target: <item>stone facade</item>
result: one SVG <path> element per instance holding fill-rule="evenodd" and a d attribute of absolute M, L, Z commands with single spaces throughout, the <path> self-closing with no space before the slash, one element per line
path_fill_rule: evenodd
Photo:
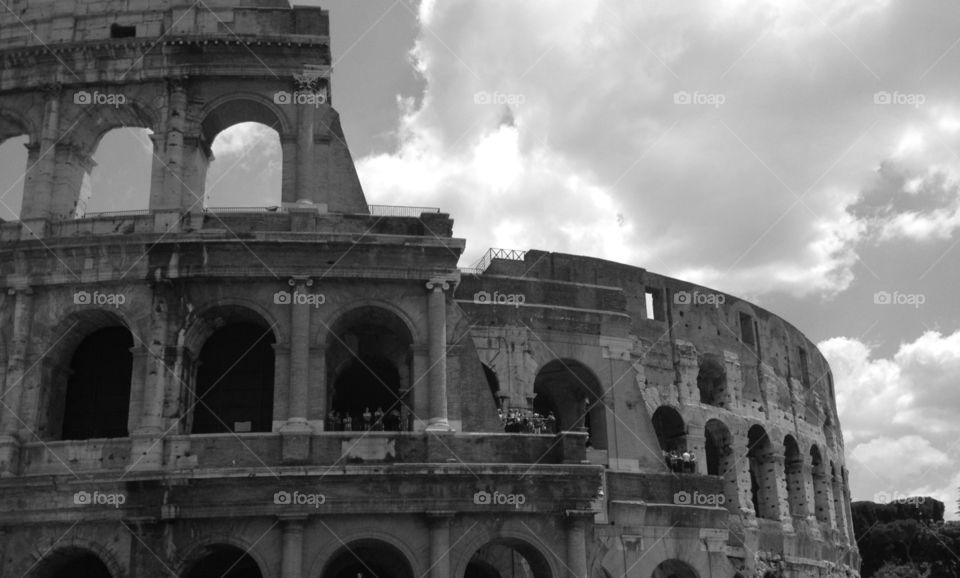
<path fill-rule="evenodd" d="M 830 368 L 813 344 L 787 322 L 747 301 L 627 265 L 542 251 L 492 252 L 481 269 L 458 270 L 465 240 L 454 237 L 452 218 L 439 210 L 368 207 L 331 101 L 328 13 L 277 1 L 12 1 L 0 18 L 0 140 L 27 135 L 28 163 L 20 221 L 0 224 L 0 574 L 8 576 L 353 578 L 359 576 L 558 577 L 857 576 L 848 486 Z M 223 129 L 245 121 L 262 122 L 279 132 L 283 151 L 282 206 L 272 211 L 206 211 L 201 201 L 212 141 Z M 123 126 L 151 128 L 154 157 L 147 211 L 84 217 L 82 183 L 99 140 L 109 130 Z M 516 411 L 555 414 L 557 431 L 505 434 L 500 415 Z M 696 463 L 679 472 L 666 453 L 692 453 Z"/>

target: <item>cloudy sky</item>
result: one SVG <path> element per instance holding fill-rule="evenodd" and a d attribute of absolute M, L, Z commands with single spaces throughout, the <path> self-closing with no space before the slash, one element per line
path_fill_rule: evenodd
<path fill-rule="evenodd" d="M 442 207 L 456 219 L 455 233 L 469 241 L 462 265 L 470 265 L 489 247 L 544 249 L 603 257 L 700 283 L 749 298 L 789 320 L 819 344 L 833 367 L 854 499 L 873 499 L 876 494 L 928 494 L 946 502 L 948 515 L 956 519 L 960 455 L 960 242 L 960 4 L 946 0 L 891 1 L 861 0 L 712 0 L 708 1 L 562 0 L 343 0 L 302 3 L 331 9 L 334 60 L 333 105 L 339 109 L 369 203 Z M 221 205 L 278 204 L 280 157 L 275 133 L 245 124 L 220 135 L 208 183 L 209 203 Z M 149 156 L 142 133 L 111 133 L 98 150 L 90 211 L 145 208 Z M 9 141 L 0 148 L 0 191 L 14 185 L 20 142 Z M 14 211 L 20 205 L 15 188 L 4 200 Z M 120 191 L 108 202 L 96 192 Z"/>

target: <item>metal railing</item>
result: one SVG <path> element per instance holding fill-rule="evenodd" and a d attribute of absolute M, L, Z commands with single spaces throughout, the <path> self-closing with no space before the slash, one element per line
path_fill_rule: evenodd
<path fill-rule="evenodd" d="M 115 211 L 100 212 L 86 213 L 77 219 L 108 218 L 129 217 L 150 215 L 150 209 L 143 209 L 141 210 Z"/>
<path fill-rule="evenodd" d="M 419 217 L 423 214 L 440 214 L 440 209 L 436 207 L 369 205 L 369 215 L 380 217 Z M 284 207 L 275 205 L 262 207 L 239 206 L 211 207 L 203 208 L 203 212 L 208 214 L 231 213 L 276 213 L 285 212 Z M 139 210 L 92 212 L 83 214 L 76 219 L 117 218 L 151 215 L 152 211 L 149 208 Z"/>
<path fill-rule="evenodd" d="M 517 261 L 523 261 L 526 253 L 525 250 L 490 248 L 472 267 L 461 269 L 461 270 L 468 273 L 477 274 L 483 273 L 494 259 L 499 259 Z"/>
<path fill-rule="evenodd" d="M 258 213 L 281 212 L 282 208 L 279 206 L 270 206 L 266 207 L 207 207 L 202 210 L 206 213 Z"/>
<path fill-rule="evenodd" d="M 384 205 L 369 205 L 370 216 L 393 217 L 419 217 L 422 213 L 436 214 L 440 213 L 440 209 L 433 207 L 392 206 Z"/>

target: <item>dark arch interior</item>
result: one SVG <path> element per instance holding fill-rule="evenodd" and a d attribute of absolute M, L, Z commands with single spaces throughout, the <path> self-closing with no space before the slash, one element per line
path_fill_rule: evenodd
<path fill-rule="evenodd" d="M 708 354 L 704 356 L 699 368 L 697 379 L 697 384 L 702 403 L 720 407 L 724 407 L 726 402 L 726 376 L 725 369 L 715 355 Z"/>
<path fill-rule="evenodd" d="M 183 578 L 262 578 L 262 574 L 256 561 L 248 554 L 237 548 L 229 546 L 217 546 L 210 548 L 208 554 L 191 566 Z"/>
<path fill-rule="evenodd" d="M 274 384 L 274 337 L 269 328 L 250 322 L 239 322 L 223 326 L 210 336 L 200 353 L 196 392 L 199 401 L 195 407 L 192 433 L 267 432 L 272 431 Z"/>
<path fill-rule="evenodd" d="M 726 458 L 732 453 L 731 438 L 729 431 L 724 424 L 716 420 L 710 420 L 705 427 L 705 445 L 708 475 L 712 475 L 725 476 L 727 473 L 723 467 Z"/>
<path fill-rule="evenodd" d="M 587 429 L 591 447 L 602 450 L 607 449 L 606 421 L 606 408 L 600 398 L 602 391 L 600 384 L 589 369 L 582 364 L 574 361 L 554 360 L 543 366 L 536 376 L 534 386 L 534 411 L 544 416 L 552 412 L 556 418 L 556 431 L 568 431 L 583 427 Z"/>
<path fill-rule="evenodd" d="M 771 443 L 765 430 L 760 425 L 753 425 L 748 432 L 748 449 L 749 467 L 751 479 L 751 496 L 756 516 L 776 520 L 779 505 L 775 499 L 774 489 L 773 485 L 776 481 L 768 466 L 771 456 Z"/>
<path fill-rule="evenodd" d="M 132 366 L 133 337 L 126 327 L 108 327 L 94 331 L 81 342 L 72 356 L 65 397 L 62 439 L 71 440 L 124 437 L 128 435 L 128 420 Z"/>
<path fill-rule="evenodd" d="M 652 578 L 698 578 L 697 573 L 687 564 L 678 560 L 666 560 L 657 566 L 652 574 Z"/>
<path fill-rule="evenodd" d="M 544 557 L 536 548 L 522 541 L 505 539 L 492 542 L 485 545 L 476 551 L 471 558 L 464 574 L 464 578 L 549 578 L 551 574 L 549 565 Z"/>
<path fill-rule="evenodd" d="M 386 543 L 374 540 L 365 540 L 352 543 L 342 548 L 335 554 L 322 573 L 322 578 L 414 578 L 412 568 L 404 555 L 394 547 Z"/>
<path fill-rule="evenodd" d="M 662 406 L 655 411 L 652 418 L 653 425 L 655 430 L 662 450 L 668 452 L 672 451 L 679 452 L 686 450 L 686 435 L 685 426 L 682 418 L 676 410 L 670 407 Z"/>
<path fill-rule="evenodd" d="M 499 396 L 499 381 L 495 372 L 485 364 L 481 364 L 483 368 L 484 374 L 489 388 L 497 408 L 502 408 L 502 401 Z"/>
<path fill-rule="evenodd" d="M 400 430 L 399 410 L 400 404 L 400 376 L 395 366 L 381 356 L 352 360 L 335 382 L 332 406 L 337 414 L 342 418 L 349 414 L 351 430 L 380 429 L 375 416 L 382 414 L 383 429 L 393 431 Z"/>
<path fill-rule="evenodd" d="M 35 573 L 30 575 L 34 578 L 112 578 L 109 570 L 100 558 L 91 552 L 83 551 L 72 551 L 65 553 L 59 553 L 52 555 L 50 559 L 40 565 Z"/>

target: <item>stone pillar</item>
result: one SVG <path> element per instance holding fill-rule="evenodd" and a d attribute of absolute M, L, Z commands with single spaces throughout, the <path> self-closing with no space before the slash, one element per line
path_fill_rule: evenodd
<path fill-rule="evenodd" d="M 566 545 L 566 564 L 569 578 L 588 578 L 587 573 L 586 530 L 588 523 L 594 518 L 594 511 L 569 510 L 566 512 L 567 518 Z"/>
<path fill-rule="evenodd" d="M 81 190 L 84 177 L 90 174 L 96 165 L 89 153 L 79 145 L 66 142 L 60 142 L 55 147 L 56 170 L 54 178 L 54 188 L 49 208 L 49 217 L 55 221 L 71 220 L 76 217 Z"/>
<path fill-rule="evenodd" d="M 25 181 L 21 215 L 21 221 L 48 219 L 54 190 L 54 176 L 56 168 L 55 148 L 59 140 L 60 108 L 62 93 L 61 84 L 44 86 L 44 104 L 43 123 L 40 136 L 39 153 L 35 164 L 29 166 L 28 173 Z M 36 230 L 37 236 L 44 236 L 40 232 Z M 38 228 L 37 224 L 32 228 Z"/>
<path fill-rule="evenodd" d="M 287 394 L 287 411 L 286 422 L 280 431 L 283 437 L 283 460 L 287 463 L 303 463 L 309 458 L 309 447 L 312 430 L 307 421 L 309 377 L 310 323 L 310 306 L 305 295 L 307 288 L 314 286 L 312 279 L 291 279 L 289 283 L 292 289 L 289 305 L 291 316 L 289 383 Z"/>
<path fill-rule="evenodd" d="M 447 578 L 451 575 L 450 540 L 450 525 L 455 512 L 449 511 L 427 511 L 430 540 L 430 578 Z"/>
<path fill-rule="evenodd" d="M 315 143 L 314 139 L 315 131 L 316 105 L 305 98 L 298 106 L 296 185 L 296 203 L 312 204 L 314 200 L 313 190 L 317 185 L 315 175 Z M 301 76 L 297 79 L 297 90 L 302 94 L 313 89 L 312 84 L 309 78 Z"/>
<path fill-rule="evenodd" d="M 686 442 L 688 451 L 692 452 L 695 457 L 696 461 L 694 473 L 703 474 L 707 474 L 707 469 L 705 445 L 706 438 L 705 437 L 703 424 L 692 422 L 687 424 Z"/>
<path fill-rule="evenodd" d="M 450 289 L 450 280 L 446 278 L 436 278 L 431 280 L 425 285 L 429 292 L 428 303 L 429 337 L 429 386 L 430 392 L 429 415 L 428 431 L 450 431 L 447 415 L 446 372 L 446 300 L 445 291 Z"/>
<path fill-rule="evenodd" d="M 153 173 L 151 182 L 150 209 L 155 213 L 155 232 L 179 231 L 181 214 L 198 202 L 202 208 L 202 199 L 194 198 L 192 201 L 184 195 L 185 179 L 184 168 L 186 155 L 185 148 L 185 133 L 187 110 L 187 93 L 184 79 L 170 77 L 167 81 L 165 133 L 150 136 L 154 143 L 154 152 Z"/>
<path fill-rule="evenodd" d="M 771 497 L 776 500 L 776 504 L 778 515 L 783 531 L 792 533 L 794 530 L 790 508 L 785 466 L 785 459 L 782 445 L 771 442 L 773 449 L 772 454 L 768 458 L 769 463 L 773 470 L 773 482 L 774 496 Z"/>
<path fill-rule="evenodd" d="M 153 289 L 153 303 L 150 311 L 151 319 L 151 331 L 149 341 L 146 345 L 145 367 L 135 363 L 135 367 L 145 371 L 141 390 L 141 403 L 139 419 L 136 428 L 131 434 L 132 442 L 131 460 L 137 469 L 160 469 L 163 464 L 163 417 L 168 377 L 167 354 L 169 325 L 168 308 L 168 289 L 162 284 L 156 284 Z"/>
<path fill-rule="evenodd" d="M 15 296 L 14 300 L 13 323 L 6 373 L 0 409 L 0 476 L 15 475 L 19 472 L 19 450 L 21 441 L 19 437 L 22 422 L 20 417 L 26 367 L 26 361 L 33 311 L 33 291 L 29 287 L 17 290 L 11 289 L 10 294 Z"/>
<path fill-rule="evenodd" d="M 282 532 L 282 553 L 280 578 L 303 578 L 303 545 L 304 523 L 305 517 L 285 518 L 281 521 Z"/>
<path fill-rule="evenodd" d="M 800 468 L 800 472 L 803 482 L 803 491 L 805 506 L 805 515 L 806 525 L 811 536 L 815 539 L 822 539 L 820 528 L 816 515 L 816 506 L 815 489 L 812 466 L 808 463 L 803 463 Z"/>
<path fill-rule="evenodd" d="M 740 513 L 747 527 L 757 527 L 756 517 L 758 512 L 754 509 L 751 489 L 750 466 L 750 459 L 748 455 L 748 440 L 743 436 L 732 432 L 732 438 L 733 461 L 736 472 L 737 487 L 739 492 L 739 499 Z"/>

